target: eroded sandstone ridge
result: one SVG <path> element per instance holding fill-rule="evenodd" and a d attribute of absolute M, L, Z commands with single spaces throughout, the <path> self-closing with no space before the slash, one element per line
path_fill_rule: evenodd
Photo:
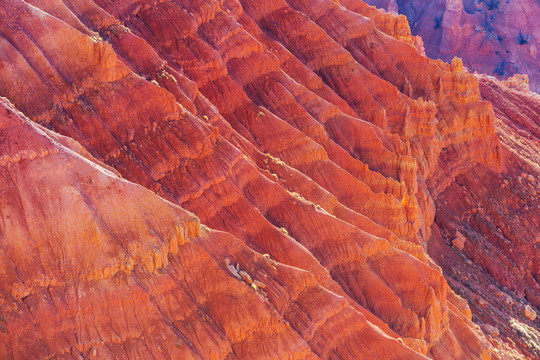
<path fill-rule="evenodd" d="M 0 273 L 0 357 L 11 358 L 354 359 L 520 358 L 534 353 L 534 345 L 493 341 L 493 336 L 473 322 L 470 306 L 449 287 L 441 269 L 425 252 L 433 244 L 444 245 L 448 230 L 436 218 L 436 208 L 455 183 L 478 169 L 501 178 L 515 161 L 497 139 L 493 106 L 482 99 L 477 78 L 466 72 L 459 58 L 448 64 L 423 57 L 419 40 L 412 37 L 404 19 L 380 12 L 358 1 L 208 1 L 4 0 L 0 5 L 0 96 L 0 168 L 1 172 Z M 537 281 L 521 300 L 534 307 L 539 296 Z M 533 320 L 515 315 L 527 335 L 535 337 Z M 531 234 L 538 228 L 533 207 L 527 209 Z M 538 280 L 533 271 L 517 286 L 520 290 Z M 512 263 L 506 268 L 517 276 Z"/>
<path fill-rule="evenodd" d="M 389 11 L 406 15 L 411 25 L 413 33 L 422 37 L 428 56 L 448 61 L 458 55 L 470 69 L 502 78 L 518 74 L 528 74 L 531 80 L 531 88 L 535 91 L 540 92 L 540 57 L 538 52 L 540 45 L 540 28 L 537 23 L 540 16 L 540 2 L 533 0 L 445 0 L 436 1 L 410 0 L 367 0 L 366 2 Z"/>
<path fill-rule="evenodd" d="M 506 84 L 485 76 L 480 76 L 480 88 L 482 97 L 493 104 L 497 120 L 496 127 L 503 150 L 503 172 L 496 174 L 481 165 L 474 167 L 467 173 L 459 176 L 436 200 L 437 212 L 432 239 L 427 250 L 443 268 L 450 285 L 469 301 L 478 323 L 495 337 L 508 336 L 522 347 L 529 349 L 533 358 L 540 353 L 540 331 L 535 315 L 540 304 L 539 294 L 540 258 L 538 229 L 540 220 L 539 183 L 540 165 L 540 95 L 528 91 L 516 78 Z M 461 247 L 452 242 L 457 239 L 464 241 Z"/>

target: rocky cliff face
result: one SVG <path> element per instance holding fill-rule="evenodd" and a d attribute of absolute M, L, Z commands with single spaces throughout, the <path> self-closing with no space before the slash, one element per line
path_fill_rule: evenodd
<path fill-rule="evenodd" d="M 3 174 L 0 238 L 1 261 L 0 357 L 27 358 L 63 358 L 324 359 L 519 358 L 535 350 L 530 346 L 519 353 L 513 344 L 493 342 L 472 320 L 470 306 L 449 287 L 442 270 L 424 251 L 443 242 L 455 228 L 438 221 L 439 217 L 461 216 L 461 208 L 435 210 L 460 180 L 480 169 L 500 180 L 507 174 L 509 164 L 519 164 L 498 140 L 493 106 L 482 99 L 477 79 L 465 71 L 458 58 L 448 64 L 422 57 L 420 41 L 411 36 L 404 18 L 381 13 L 359 1 L 218 1 L 137 1 L 68 0 L 61 2 L 8 0 L 0 4 L 0 95 L 4 96 L 0 110 L 0 163 Z M 537 272 L 522 271 L 527 277 L 511 289 L 537 307 Z M 532 235 L 539 225 L 532 206 L 525 221 Z M 517 277 L 518 258 L 504 268 Z M 465 188 L 475 196 L 477 187 Z M 516 200 L 517 192 L 504 199 Z"/>
<path fill-rule="evenodd" d="M 456 55 L 463 59 L 466 66 L 470 69 L 502 78 L 518 74 L 528 74 L 531 81 L 531 88 L 535 91 L 540 91 L 539 50 L 540 29 L 537 24 L 540 14 L 540 4 L 533 0 L 504 1 L 498 0 L 444 0 L 427 2 L 418 0 L 368 0 L 367 3 L 406 15 L 411 25 L 413 33 L 423 38 L 428 56 L 449 61 Z"/>
<path fill-rule="evenodd" d="M 437 212 L 433 234 L 428 250 L 438 264 L 442 266 L 451 286 L 467 299 L 472 306 L 473 313 L 483 327 L 496 336 L 508 336 L 520 346 L 531 352 L 531 357 L 536 357 L 540 348 L 540 335 L 534 309 L 540 305 L 539 270 L 540 259 L 538 230 L 540 205 L 538 199 L 540 173 L 539 160 L 539 124 L 540 96 L 527 90 L 521 84 L 514 82 L 504 84 L 486 76 L 480 76 L 480 88 L 482 97 L 493 104 L 497 119 L 496 129 L 503 148 L 503 171 L 498 175 L 480 165 L 458 178 L 436 200 Z"/>

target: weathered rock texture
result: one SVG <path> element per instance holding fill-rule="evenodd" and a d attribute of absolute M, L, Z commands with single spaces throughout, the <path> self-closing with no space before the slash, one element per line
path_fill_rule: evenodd
<path fill-rule="evenodd" d="M 519 73 L 529 75 L 532 89 L 540 92 L 540 57 L 538 53 L 540 49 L 540 28 L 538 24 L 540 17 L 540 2 L 533 0 L 444 0 L 436 1 L 408 0 L 366 0 L 370 4 L 406 15 L 410 23 L 413 34 L 422 36 L 428 56 L 449 61 L 456 55 L 463 59 L 466 66 L 470 69 L 503 78 Z"/>
<path fill-rule="evenodd" d="M 473 314 L 482 322 L 494 327 L 504 336 L 510 337 L 521 347 L 528 350 L 532 359 L 540 355 L 540 330 L 531 310 L 540 306 L 539 268 L 540 258 L 538 229 L 540 221 L 540 203 L 538 196 L 540 185 L 540 121 L 540 96 L 526 90 L 516 90 L 513 82 L 505 84 L 486 76 L 480 76 L 480 88 L 482 97 L 493 104 L 497 119 L 496 127 L 503 149 L 503 171 L 498 175 L 480 165 L 461 175 L 436 199 L 437 211 L 433 236 L 428 248 L 430 254 L 442 268 L 451 286 L 471 304 Z M 450 241 L 457 238 L 464 238 L 464 247 L 458 251 L 450 249 Z"/>
<path fill-rule="evenodd" d="M 465 71 L 460 61 L 434 62 L 421 55 L 421 42 L 411 36 L 404 18 L 381 13 L 359 1 L 207 1 L 5 0 L 0 5 L 0 95 L 8 98 L 0 103 L 0 167 L 2 174 L 0 245 L 1 254 L 0 357 L 25 358 L 331 359 L 520 358 L 535 350 L 528 347 L 520 353 L 507 343 L 493 343 L 473 321 L 468 304 L 450 289 L 440 269 L 424 251 L 431 239 L 446 236 L 446 228 L 435 221 L 436 203 L 463 177 L 478 169 L 497 176 L 510 159 L 497 138 L 493 107 L 481 98 L 477 79 Z M 531 274 L 518 289 L 537 279 Z"/>

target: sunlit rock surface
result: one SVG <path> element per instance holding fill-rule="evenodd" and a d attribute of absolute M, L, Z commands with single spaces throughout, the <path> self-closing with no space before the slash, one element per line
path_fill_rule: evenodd
<path fill-rule="evenodd" d="M 472 319 L 471 308 L 448 285 L 442 270 L 426 253 L 428 248 L 452 243 L 456 228 L 436 220 L 443 216 L 452 225 L 462 209 L 441 206 L 446 196 L 457 196 L 456 184 L 479 170 L 495 182 L 524 160 L 510 151 L 501 123 L 513 124 L 518 119 L 496 120 L 488 94 L 480 91 L 478 79 L 465 71 L 459 58 L 449 64 L 424 58 L 420 40 L 411 36 L 404 18 L 379 12 L 359 1 L 148 1 L 65 0 L 52 2 L 7 0 L 0 4 L 0 96 L 0 164 L 3 175 L 0 237 L 2 297 L 0 305 L 0 357 L 31 358 L 331 359 L 518 358 L 532 355 L 532 346 L 493 341 Z M 514 286 L 532 306 L 538 306 L 537 268 Z M 537 213 L 529 209 L 529 231 L 538 230 Z M 517 327 L 526 321 L 524 309 L 516 310 Z M 463 190 L 481 197 L 477 182 Z M 518 260 L 504 266 L 517 277 Z M 472 243 L 468 237 L 461 252 L 467 254 Z M 506 88 L 494 93 L 504 100 Z M 532 168 L 538 164 L 530 148 Z M 448 249 L 432 252 L 443 255 Z"/>

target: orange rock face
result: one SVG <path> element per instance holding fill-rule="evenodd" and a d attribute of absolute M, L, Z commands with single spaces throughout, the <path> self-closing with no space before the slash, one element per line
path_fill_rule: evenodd
<path fill-rule="evenodd" d="M 180 358 L 184 359 L 261 358 L 313 359 L 327 356 L 331 352 L 347 358 L 352 356 L 381 357 L 389 351 L 395 353 L 394 358 L 421 359 L 420 355 L 396 340 L 396 334 L 388 329 L 386 334 L 366 319 L 361 308 L 355 309 L 347 300 L 322 286 L 313 273 L 283 264 L 253 251 L 236 237 L 202 227 L 196 217 L 138 185 L 128 182 L 89 155 L 75 142 L 33 124 L 3 99 L 0 118 L 2 140 L 2 277 L 2 342 L 0 348 L 1 357 L 28 358 L 119 358 Z M 255 280 L 256 287 L 234 277 L 225 269 L 231 261 L 241 273 Z M 374 346 L 367 347 L 355 341 L 360 338 Z M 339 338 L 329 343 L 327 336 L 339 334 Z"/>
<path fill-rule="evenodd" d="M 456 55 L 463 59 L 466 66 L 470 69 L 503 78 L 517 74 L 528 74 L 531 81 L 531 88 L 535 91 L 540 91 L 539 52 L 540 29 L 537 24 L 540 14 L 540 4 L 533 0 L 502 1 L 498 0 L 452 0 L 427 2 L 420 0 L 368 0 L 367 3 L 407 16 L 414 34 L 423 38 L 428 56 L 449 61 Z"/>
<path fill-rule="evenodd" d="M 534 322 L 531 310 L 540 306 L 539 266 L 540 260 L 538 229 L 540 222 L 540 204 L 538 200 L 540 151 L 538 112 L 540 108 L 540 96 L 532 92 L 516 90 L 513 82 L 505 84 L 485 76 L 479 78 L 482 98 L 492 102 L 497 118 L 496 128 L 503 148 L 503 171 L 498 175 L 480 165 L 458 177 L 436 200 L 438 210 L 435 221 L 436 230 L 428 248 L 429 253 L 443 269 L 451 286 L 470 302 L 473 314 L 482 322 L 497 328 L 503 336 L 509 336 L 533 358 L 538 356 L 540 349 L 538 325 Z M 464 239 L 464 245 L 460 254 L 450 248 L 450 240 L 455 248 L 453 237 Z"/>
<path fill-rule="evenodd" d="M 7 0 L 0 4 L 0 95 L 8 99 L 0 102 L 0 167 L 2 174 L 0 245 L 0 316 L 0 358 L 18 358 L 343 359 L 503 358 L 524 356 L 505 343 L 494 345 L 472 321 L 471 308 L 448 285 L 440 267 L 426 254 L 426 248 L 441 245 L 454 228 L 434 221 L 440 212 L 452 215 L 462 210 L 441 205 L 459 182 L 478 169 L 499 179 L 506 174 L 508 164 L 516 164 L 496 137 L 494 111 L 476 77 L 466 72 L 458 58 L 449 64 L 424 58 L 419 41 L 411 36 L 404 19 L 379 12 L 359 1 L 253 1 L 249 0 L 152 2 L 68 0 L 52 2 Z M 522 272 L 529 277 L 515 287 L 522 290 L 536 279 L 533 272 Z M 531 211 L 531 231 L 539 228 Z M 465 240 L 463 252 L 473 243 Z"/>

